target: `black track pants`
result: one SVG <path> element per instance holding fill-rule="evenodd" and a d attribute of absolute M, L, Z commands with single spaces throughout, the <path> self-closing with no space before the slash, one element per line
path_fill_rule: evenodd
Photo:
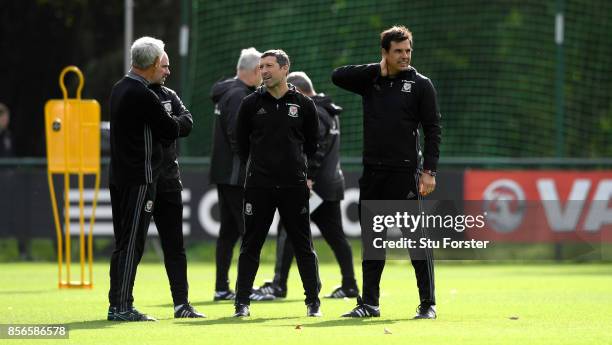
<path fill-rule="evenodd" d="M 373 169 L 365 167 L 359 183 L 360 189 L 360 200 L 396 200 L 418 199 L 418 176 L 416 172 L 398 171 L 386 171 Z M 426 260 L 411 260 L 415 272 L 419 294 L 421 304 L 435 304 L 435 292 L 434 277 L 433 254 L 431 249 L 420 249 L 427 252 L 417 257 L 426 257 Z M 385 260 L 362 260 L 363 278 L 363 300 L 366 304 L 378 306 L 380 294 L 380 281 L 385 264 Z"/>
<path fill-rule="evenodd" d="M 245 229 L 239 258 L 236 303 L 249 304 L 249 297 L 258 268 L 261 249 L 264 243 L 277 208 L 295 251 L 295 255 L 306 296 L 305 304 L 320 303 L 318 296 L 320 288 L 320 281 L 318 271 L 318 260 L 312 244 L 310 226 L 308 198 L 309 194 L 309 189 L 305 186 L 277 188 L 246 188 L 244 205 Z"/>
<path fill-rule="evenodd" d="M 244 190 L 242 186 L 225 185 L 221 184 L 217 186 L 219 205 L 220 218 L 221 224 L 216 244 L 216 278 L 215 291 L 225 291 L 229 290 L 229 279 L 228 275 L 235 245 L 244 232 L 244 221 L 242 213 Z"/>
<path fill-rule="evenodd" d="M 111 306 L 116 307 L 125 312 L 134 303 L 132 294 L 137 267 L 142 257 L 147 233 L 153 211 L 155 196 L 155 188 L 153 184 L 142 185 L 120 186 L 110 185 L 110 190 L 113 219 L 113 225 L 115 241 L 115 249 L 111 255 L 109 301 Z"/>
<path fill-rule="evenodd" d="M 155 223 L 157 227 L 164 256 L 164 262 L 167 275 L 169 280 L 173 301 L 175 305 L 186 304 L 188 300 L 187 263 L 185 252 L 182 229 L 183 217 L 183 205 L 180 191 L 157 193 L 155 205 L 153 214 Z"/>
<path fill-rule="evenodd" d="M 340 268 L 342 279 L 342 287 L 349 289 L 357 289 L 354 272 L 352 253 L 351 247 L 344 233 L 342 225 L 342 218 L 340 206 L 340 201 L 324 201 L 315 210 L 311 215 L 311 219 L 318 227 L 322 235 L 333 251 Z M 287 283 L 289 272 L 294 256 L 293 248 L 288 240 L 284 227 L 280 225 L 277 240 L 275 272 L 274 277 L 274 283 L 285 289 L 287 288 Z"/>

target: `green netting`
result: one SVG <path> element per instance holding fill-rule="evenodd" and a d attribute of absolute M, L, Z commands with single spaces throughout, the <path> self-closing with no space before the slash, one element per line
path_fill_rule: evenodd
<path fill-rule="evenodd" d="M 212 83 L 223 76 L 233 76 L 240 49 L 253 46 L 262 51 L 274 48 L 284 49 L 292 58 L 292 70 L 303 70 L 309 74 L 317 91 L 329 94 L 345 111 L 342 117 L 342 155 L 358 157 L 361 153 L 361 103 L 358 97 L 335 87 L 330 80 L 331 71 L 339 65 L 375 62 L 380 60 L 379 32 L 394 24 L 407 25 L 414 33 L 413 66 L 433 80 L 438 92 L 443 121 L 442 155 L 446 157 L 552 157 L 562 152 L 565 157 L 612 157 L 612 63 L 612 1 L 473 1 L 370 1 L 362 0 L 340 1 L 308 1 L 279 2 L 241 1 L 193 1 L 189 91 L 188 101 L 197 123 L 187 145 L 188 155 L 209 155 L 213 117 L 209 93 Z M 555 16 L 559 7 L 563 9 L 565 21 L 565 42 L 560 66 L 555 41 Z M 563 68 L 563 121 L 557 122 L 556 75 L 558 66 Z M 560 127 L 563 135 L 560 142 L 555 134 Z"/>

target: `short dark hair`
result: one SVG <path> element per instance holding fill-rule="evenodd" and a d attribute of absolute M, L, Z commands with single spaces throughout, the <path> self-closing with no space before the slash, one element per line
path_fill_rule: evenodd
<path fill-rule="evenodd" d="M 277 59 L 276 60 L 280 67 L 286 66 L 284 65 L 290 66 L 290 61 L 289 57 L 283 50 L 279 49 L 275 49 L 273 50 L 268 50 L 264 52 L 261 56 L 262 59 L 269 56 L 273 56 Z"/>
<path fill-rule="evenodd" d="M 412 35 L 411 31 L 404 26 L 394 26 L 384 31 L 380 35 L 381 47 L 388 51 L 390 48 L 392 42 L 401 42 L 409 39 L 411 49 L 413 44 L 412 39 Z"/>

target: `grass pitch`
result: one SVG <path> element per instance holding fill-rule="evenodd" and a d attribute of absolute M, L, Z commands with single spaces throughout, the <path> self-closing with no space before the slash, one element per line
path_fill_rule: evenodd
<path fill-rule="evenodd" d="M 188 343 L 217 344 L 272 344 L 280 342 L 287 344 L 511 344 L 612 344 L 610 328 L 612 321 L 612 265 L 596 264 L 568 265 L 511 265 L 440 263 L 436 266 L 438 320 L 411 320 L 418 302 L 414 276 L 410 262 L 387 262 L 382 282 L 381 317 L 368 319 L 342 319 L 338 316 L 355 306 L 355 300 L 322 300 L 323 318 L 307 318 L 297 268 L 293 268 L 290 278 L 288 298 L 280 301 L 252 303 L 250 319 L 232 319 L 233 307 L 229 302 L 215 303 L 211 301 L 214 287 L 214 265 L 210 263 L 189 262 L 190 298 L 197 309 L 208 315 L 206 319 L 178 320 L 172 319 L 172 306 L 167 278 L 162 263 L 142 263 L 139 268 L 134 292 L 136 308 L 161 320 L 155 323 L 122 323 L 106 321 L 108 281 L 108 263 L 102 262 L 95 264 L 95 288 L 91 290 L 57 290 L 56 266 L 51 263 L 0 263 L 1 280 L 0 289 L 0 324 L 68 324 L 71 338 L 56 340 L 0 340 L 4 344 L 165 344 Z M 323 263 L 321 267 L 322 295 L 329 293 L 340 280 L 336 263 Z M 256 283 L 272 275 L 272 265 L 264 264 L 260 269 Z M 233 285 L 235 273 L 234 269 L 231 275 Z"/>

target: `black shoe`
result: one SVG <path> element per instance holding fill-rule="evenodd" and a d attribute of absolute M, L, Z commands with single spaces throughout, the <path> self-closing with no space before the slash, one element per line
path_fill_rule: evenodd
<path fill-rule="evenodd" d="M 368 317 L 380 317 L 380 311 L 378 306 L 371 306 L 364 303 L 363 302 L 360 296 L 357 296 L 357 306 L 349 312 L 340 316 L 343 317 L 353 317 L 357 318 Z"/>
<path fill-rule="evenodd" d="M 416 313 L 417 312 L 413 319 L 436 319 L 437 315 L 436 314 L 435 305 L 422 304 L 417 307 Z"/>
<path fill-rule="evenodd" d="M 257 289 L 255 289 L 256 292 L 261 294 L 263 295 L 267 295 L 267 294 L 275 296 L 277 298 L 286 298 L 287 294 L 287 290 L 285 287 L 285 289 L 274 283 L 270 281 L 266 281 L 262 286 Z"/>
<path fill-rule="evenodd" d="M 275 295 L 264 293 L 259 291 L 259 289 L 252 289 L 252 291 L 249 297 L 251 301 L 271 301 L 276 299 Z"/>
<path fill-rule="evenodd" d="M 234 317 L 246 317 L 250 316 L 249 305 L 239 303 L 235 305 L 235 312 L 233 316 Z"/>
<path fill-rule="evenodd" d="M 213 298 L 214 301 L 233 300 L 235 299 L 235 295 L 234 291 L 230 290 L 225 290 L 227 291 L 215 291 L 214 300 Z"/>
<path fill-rule="evenodd" d="M 318 303 L 312 303 L 307 305 L 307 316 L 310 317 L 321 317 L 322 315 L 321 311 L 320 310 L 320 304 Z"/>
<path fill-rule="evenodd" d="M 353 298 L 358 297 L 359 293 L 358 289 L 352 288 L 345 288 L 341 286 L 340 286 L 333 290 L 331 294 L 330 294 L 324 297 L 327 298 L 331 298 L 338 299 L 346 297 L 349 298 Z"/>
<path fill-rule="evenodd" d="M 192 306 L 188 303 L 187 304 L 183 304 L 181 308 L 174 312 L 174 318 L 203 318 L 207 317 L 204 314 L 200 313 Z"/>
<path fill-rule="evenodd" d="M 116 307 L 109 307 L 107 319 L 109 321 L 157 321 L 156 319 L 145 314 L 141 313 L 133 307 L 131 307 L 125 311 L 121 311 Z"/>

